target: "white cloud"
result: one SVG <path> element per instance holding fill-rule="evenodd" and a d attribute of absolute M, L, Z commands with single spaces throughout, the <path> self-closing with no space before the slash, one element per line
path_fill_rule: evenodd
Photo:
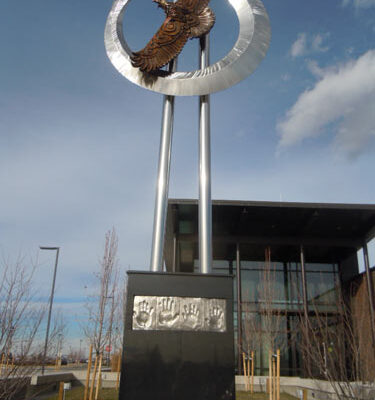
<path fill-rule="evenodd" d="M 308 35 L 305 33 L 300 33 L 295 41 L 292 45 L 290 51 L 290 55 L 294 58 L 306 55 L 306 54 L 319 53 L 328 51 L 329 47 L 326 45 L 324 45 L 324 41 L 329 37 L 330 33 L 325 33 L 323 34 L 319 33 L 312 36 Z"/>
<path fill-rule="evenodd" d="M 356 8 L 369 8 L 375 6 L 375 0 L 343 0 L 342 4 L 344 7 L 349 5 L 353 5 Z"/>
<path fill-rule="evenodd" d="M 310 72 L 315 76 L 320 78 L 324 76 L 324 69 L 321 68 L 315 60 L 307 60 L 307 67 Z"/>
<path fill-rule="evenodd" d="M 358 59 L 349 61 L 348 63 L 324 70 L 320 69 L 316 64 L 311 63 L 310 67 L 320 79 L 313 88 L 302 93 L 291 109 L 287 111 L 285 118 L 278 124 L 277 128 L 281 136 L 279 143 L 279 148 L 295 145 L 305 139 L 320 135 L 328 125 L 334 124 L 335 137 L 334 141 L 335 149 L 349 156 L 356 156 L 366 149 L 375 136 L 375 74 L 375 50 L 370 50 Z"/>
<path fill-rule="evenodd" d="M 300 33 L 297 38 L 297 39 L 293 44 L 290 50 L 290 53 L 292 57 L 296 57 L 304 55 L 306 52 L 306 34 L 304 33 Z"/>
<path fill-rule="evenodd" d="M 328 46 L 324 46 L 323 43 L 324 39 L 329 36 L 329 34 L 321 35 L 323 34 L 318 34 L 313 37 L 311 47 L 314 52 L 325 52 L 329 50 L 329 48 Z"/>

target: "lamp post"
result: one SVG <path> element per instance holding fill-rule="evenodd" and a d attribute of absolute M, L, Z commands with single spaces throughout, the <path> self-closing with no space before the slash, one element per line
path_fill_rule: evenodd
<path fill-rule="evenodd" d="M 42 363 L 42 375 L 44 375 L 47 350 L 48 344 L 48 340 L 50 325 L 51 316 L 52 308 L 54 293 L 56 277 L 57 266 L 58 262 L 59 251 L 60 247 L 50 247 L 40 246 L 39 248 L 42 250 L 52 250 L 56 251 L 56 255 L 54 271 L 50 300 L 48 316 L 47 327 L 45 341 L 44 351 Z"/>
<path fill-rule="evenodd" d="M 112 327 L 113 321 L 114 303 L 114 294 L 111 295 L 113 296 L 106 296 L 106 299 L 112 299 L 112 304 L 110 312 L 110 316 L 109 333 L 109 341 L 107 359 L 107 363 L 109 366 L 110 362 L 111 345 Z"/>

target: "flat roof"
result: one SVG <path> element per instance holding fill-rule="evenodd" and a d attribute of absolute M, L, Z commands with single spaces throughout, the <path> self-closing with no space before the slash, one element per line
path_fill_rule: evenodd
<path fill-rule="evenodd" d="M 228 200 L 212 200 L 212 213 L 213 243 L 235 242 L 248 243 L 259 243 L 285 245 L 301 244 L 321 246 L 332 246 L 352 248 L 361 248 L 364 242 L 372 239 L 375 235 L 375 204 L 312 203 Z M 178 235 L 179 239 L 189 241 L 197 241 L 198 235 L 198 199 L 170 199 L 168 203 L 167 226 L 165 249 L 166 261 L 170 253 L 174 234 Z M 214 253 L 219 250 L 214 247 Z"/>

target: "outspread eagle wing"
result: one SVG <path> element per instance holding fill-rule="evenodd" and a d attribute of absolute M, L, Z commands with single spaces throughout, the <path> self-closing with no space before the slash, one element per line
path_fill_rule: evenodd
<path fill-rule="evenodd" d="M 160 68 L 165 65 L 177 56 L 181 51 L 189 37 L 189 30 L 186 24 L 180 21 L 167 17 L 163 24 L 145 47 L 145 48 L 137 52 L 133 52 L 131 59 L 133 66 L 140 68 L 140 70 L 149 72 Z"/>
<path fill-rule="evenodd" d="M 176 5 L 188 11 L 187 18 L 187 22 L 191 30 L 190 34 L 190 38 L 195 38 L 200 37 L 206 34 L 210 31 L 213 26 L 215 22 L 215 16 L 211 9 L 208 6 L 209 0 L 177 0 Z"/>
<path fill-rule="evenodd" d="M 200 10 L 201 11 L 208 6 L 209 0 L 177 0 L 176 5 L 182 8 L 187 10 L 192 13 L 199 14 Z"/>

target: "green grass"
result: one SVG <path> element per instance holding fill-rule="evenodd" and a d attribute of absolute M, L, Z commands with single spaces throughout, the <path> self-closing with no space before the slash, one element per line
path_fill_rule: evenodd
<path fill-rule="evenodd" d="M 65 392 L 65 400 L 83 400 L 84 394 L 84 388 L 82 387 L 77 387 L 72 389 Z M 108 388 L 102 388 L 99 393 L 98 399 L 101 400 L 117 400 L 118 398 L 118 392 L 116 389 Z M 47 400 L 58 400 L 58 393 L 46 399 Z M 94 398 L 95 396 L 95 390 L 93 396 Z"/>
<path fill-rule="evenodd" d="M 269 398 L 269 394 L 263 393 L 256 393 L 250 394 L 249 392 L 239 391 L 237 392 L 236 393 L 236 400 L 268 400 Z M 296 400 L 297 398 L 288 394 L 282 393 L 280 395 L 280 400 Z"/>
<path fill-rule="evenodd" d="M 270 395 L 263 393 L 257 393 L 251 394 L 248 392 L 240 391 L 236 393 L 236 400 L 268 400 Z M 101 400 L 118 400 L 118 392 L 116 389 L 108 388 L 104 388 L 100 391 L 98 399 Z M 84 392 L 84 387 L 78 387 L 71 390 L 66 391 L 65 400 L 83 400 Z M 281 392 L 280 400 L 296 400 L 296 398 L 290 395 Z M 58 394 L 56 394 L 46 399 L 47 400 L 58 400 Z"/>

